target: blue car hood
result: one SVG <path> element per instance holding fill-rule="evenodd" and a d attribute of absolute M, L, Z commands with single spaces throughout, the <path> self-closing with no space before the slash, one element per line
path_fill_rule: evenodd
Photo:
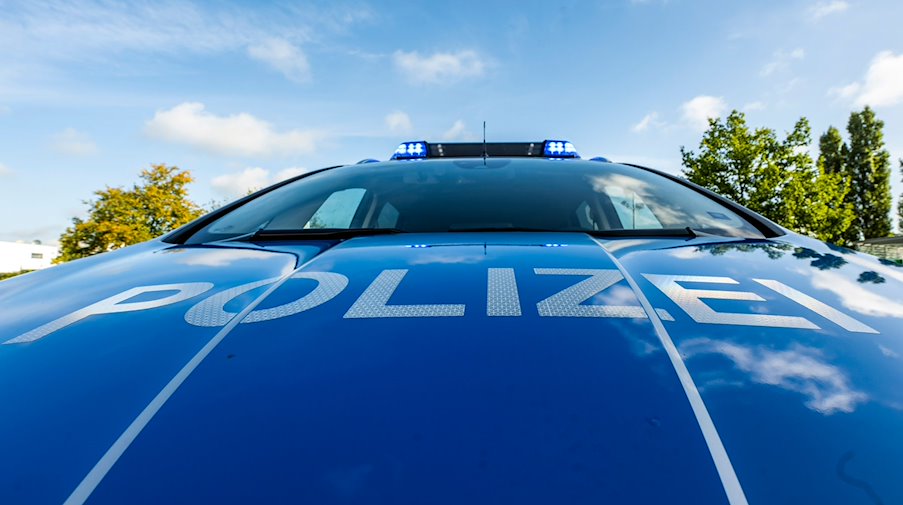
<path fill-rule="evenodd" d="M 0 282 L 0 400 L 9 410 L 0 419 L 0 492 L 5 503 L 303 502 L 318 503 L 748 503 L 903 503 L 897 468 L 903 463 L 901 360 L 903 353 L 903 269 L 863 255 L 792 235 L 781 241 L 665 240 L 597 240 L 583 234 L 465 233 L 363 237 L 343 242 L 229 246 L 177 246 L 154 242 Z"/>

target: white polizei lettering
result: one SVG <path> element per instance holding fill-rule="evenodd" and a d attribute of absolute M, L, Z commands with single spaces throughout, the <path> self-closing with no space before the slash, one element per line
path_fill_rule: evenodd
<path fill-rule="evenodd" d="M 753 292 L 695 289 L 689 289 L 682 286 L 677 282 L 687 282 L 738 285 L 736 280 L 726 277 L 661 275 L 651 274 L 642 274 L 653 284 L 687 313 L 695 322 L 710 324 L 738 325 L 806 329 L 820 329 L 817 325 L 802 317 L 777 315 L 717 312 L 703 302 L 702 299 L 711 299 L 745 301 L 766 301 L 761 297 Z"/>
<path fill-rule="evenodd" d="M 553 295 L 537 303 L 537 308 L 540 316 L 549 317 L 602 317 L 625 318 L 647 318 L 646 313 L 640 305 L 619 306 L 613 305 L 580 305 L 624 278 L 617 269 L 580 269 L 558 268 L 534 268 L 536 275 L 561 275 L 588 276 L 590 277 Z"/>
<path fill-rule="evenodd" d="M 672 322 L 675 321 L 674 317 L 666 310 L 662 308 L 656 308 L 655 310 L 660 320 Z"/>
<path fill-rule="evenodd" d="M 388 305 L 389 300 L 396 290 L 407 273 L 408 269 L 397 269 L 393 270 L 383 270 L 343 316 L 347 319 L 362 318 L 397 318 L 420 317 L 456 317 L 463 316 L 465 312 L 465 304 L 431 304 L 409 305 Z"/>
<path fill-rule="evenodd" d="M 488 268 L 487 297 L 487 316 L 521 316 L 521 307 L 514 269 L 510 268 Z"/>
<path fill-rule="evenodd" d="M 240 285 L 217 293 L 203 300 L 192 307 L 184 316 L 186 322 L 195 326 L 208 327 L 221 327 L 228 323 L 237 313 L 224 311 L 224 306 L 230 301 L 243 294 L 254 289 L 276 282 L 279 278 L 275 277 Z"/>
<path fill-rule="evenodd" d="M 64 316 L 4 342 L 5 345 L 32 342 L 74 323 L 93 315 L 120 313 L 152 309 L 180 302 L 201 294 L 211 289 L 214 285 L 208 282 L 195 282 L 193 283 L 165 284 L 136 287 L 122 292 Z M 163 293 L 172 291 L 175 293 L 155 299 L 129 302 L 128 300 L 147 293 Z"/>
<path fill-rule="evenodd" d="M 348 279 L 343 275 L 330 272 L 297 272 L 288 279 L 308 279 L 317 281 L 317 285 L 313 290 L 297 300 L 276 307 L 253 310 L 240 322 L 249 323 L 266 321 L 291 316 L 318 306 L 332 299 L 344 290 L 348 283 Z M 270 278 L 234 287 L 216 294 L 204 300 L 193 307 L 185 314 L 185 321 L 195 326 L 214 327 L 223 326 L 237 314 L 223 309 L 230 301 L 243 294 L 254 289 L 276 282 L 280 278 Z"/>
<path fill-rule="evenodd" d="M 738 281 L 727 277 L 641 274 L 699 323 L 806 329 L 820 329 L 817 325 L 804 317 L 751 313 L 718 312 L 705 303 L 704 299 L 762 302 L 764 298 L 752 292 L 714 289 L 689 289 L 678 283 L 699 283 L 737 285 Z M 587 278 L 537 303 L 537 312 L 544 317 L 600 317 L 645 318 L 647 314 L 640 305 L 584 304 L 589 300 L 618 283 L 625 277 L 614 269 L 535 268 L 536 275 L 583 276 Z M 202 294 L 214 287 L 209 281 L 135 287 L 78 310 L 6 341 L 4 345 L 33 342 L 90 316 L 148 310 L 180 302 Z M 465 304 L 430 304 L 390 305 L 389 301 L 407 274 L 407 269 L 383 270 L 343 316 L 347 319 L 366 318 L 457 317 L 464 316 Z M 349 281 L 346 276 L 332 272 L 299 272 L 287 279 L 309 279 L 318 282 L 314 289 L 296 300 L 275 307 L 253 310 L 240 322 L 254 323 L 292 316 L 328 302 L 346 289 Z M 238 314 L 225 310 L 226 305 L 245 293 L 275 283 L 279 278 L 274 277 L 237 286 L 212 295 L 191 307 L 183 317 L 188 324 L 203 327 L 223 327 Z M 514 268 L 489 268 L 487 272 L 487 317 L 517 317 L 523 315 Z M 851 332 L 878 334 L 876 330 L 854 318 L 776 280 L 751 279 L 757 283 L 795 302 Z M 659 321 L 674 321 L 673 316 L 664 309 L 656 308 Z M 159 297 L 151 299 L 144 295 L 155 294 Z"/>
<path fill-rule="evenodd" d="M 251 312 L 240 322 L 249 323 L 259 322 L 291 316 L 318 306 L 331 300 L 345 289 L 349 282 L 348 278 L 341 274 L 329 272 L 297 272 L 289 279 L 308 279 L 317 281 L 317 285 L 314 290 L 302 297 L 292 302 L 275 307 L 264 309 L 258 309 Z"/>
<path fill-rule="evenodd" d="M 807 308 L 847 330 L 853 332 L 878 334 L 878 331 L 851 317 L 819 301 L 812 297 L 794 289 L 776 280 L 762 279 L 752 279 L 756 282 L 782 295 Z"/>

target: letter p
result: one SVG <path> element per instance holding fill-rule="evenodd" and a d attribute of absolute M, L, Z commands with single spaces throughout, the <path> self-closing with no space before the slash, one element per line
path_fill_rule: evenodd
<path fill-rule="evenodd" d="M 33 342 L 74 323 L 93 315 L 138 311 L 156 308 L 175 303 L 194 297 L 211 289 L 214 284 L 206 282 L 196 282 L 194 283 L 166 284 L 136 287 L 97 302 L 41 326 L 4 342 L 3 345 Z M 151 293 L 167 292 L 174 291 L 174 293 L 161 297 L 143 301 L 127 301 L 140 295 Z"/>

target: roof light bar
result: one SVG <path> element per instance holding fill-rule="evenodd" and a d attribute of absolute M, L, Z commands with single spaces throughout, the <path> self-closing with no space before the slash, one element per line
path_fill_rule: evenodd
<path fill-rule="evenodd" d="M 390 158 L 394 160 L 405 160 L 435 158 L 458 158 L 481 157 L 485 154 L 489 157 L 543 157 L 553 159 L 575 159 L 580 157 L 572 143 L 564 140 L 547 140 L 539 142 L 492 142 L 484 143 L 476 142 L 430 143 L 423 141 L 410 141 L 401 143 Z"/>
<path fill-rule="evenodd" d="M 425 159 L 428 155 L 428 147 L 426 142 L 422 141 L 418 141 L 414 142 L 406 142 L 399 145 L 392 156 L 391 160 Z"/>

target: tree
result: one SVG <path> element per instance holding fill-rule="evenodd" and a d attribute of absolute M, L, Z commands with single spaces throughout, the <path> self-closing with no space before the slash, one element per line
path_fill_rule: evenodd
<path fill-rule="evenodd" d="M 892 227 L 890 213 L 892 205 L 892 199 L 890 182 L 891 172 L 889 153 L 884 149 L 883 131 L 884 123 L 876 117 L 874 111 L 867 106 L 862 111 L 851 113 L 848 123 L 849 143 L 846 158 L 846 171 L 851 182 L 851 190 L 846 200 L 854 206 L 856 217 L 844 236 L 849 243 L 865 238 L 884 237 L 890 235 Z"/>
<path fill-rule="evenodd" d="M 0 281 L 21 275 L 27 273 L 31 272 L 33 270 L 19 270 L 21 271 L 13 272 L 6 272 L 0 273 Z"/>
<path fill-rule="evenodd" d="M 838 129 L 831 125 L 826 132 L 819 138 L 819 148 L 820 154 L 818 160 L 819 167 L 823 167 L 825 172 L 830 174 L 841 173 L 845 173 L 845 168 L 847 153 L 847 148 Z"/>
<path fill-rule="evenodd" d="M 899 220 L 898 223 L 899 228 L 903 233 L 903 193 L 901 193 L 900 198 L 898 202 L 898 208 L 897 206 Z M 903 176 L 903 157 L 899 161 L 901 173 Z"/>
<path fill-rule="evenodd" d="M 838 242 L 842 240 L 842 233 L 853 218 L 851 206 L 844 202 L 844 196 L 850 189 L 842 174 L 830 173 L 822 162 L 816 167 L 807 151 L 811 141 L 811 131 L 807 119 L 801 118 L 783 140 L 779 140 L 774 131 L 767 128 L 749 129 L 744 114 L 735 110 L 723 121 L 713 119 L 700 144 L 699 154 L 681 147 L 684 172 L 690 181 L 704 186 L 789 228 L 827 241 Z"/>
<path fill-rule="evenodd" d="M 202 212 L 198 206 L 188 199 L 186 186 L 193 181 L 189 171 L 182 171 L 178 167 L 159 164 L 141 172 L 142 183 L 134 185 L 131 189 L 111 188 L 95 191 L 96 200 L 84 202 L 90 206 L 87 219 L 73 218 L 72 225 L 60 237 L 60 255 L 56 261 L 62 262 L 89 256 L 146 241 L 170 231 L 200 216 Z"/>
<path fill-rule="evenodd" d="M 682 161 L 685 168 L 685 174 L 690 181 L 709 188 L 722 195 L 769 217 L 777 217 L 776 195 L 780 185 L 784 182 L 779 175 L 779 166 L 773 161 L 779 145 L 773 130 L 761 128 L 751 131 L 747 126 L 744 114 L 735 110 L 724 120 L 710 120 L 709 129 L 704 133 L 699 154 L 681 148 Z"/>

